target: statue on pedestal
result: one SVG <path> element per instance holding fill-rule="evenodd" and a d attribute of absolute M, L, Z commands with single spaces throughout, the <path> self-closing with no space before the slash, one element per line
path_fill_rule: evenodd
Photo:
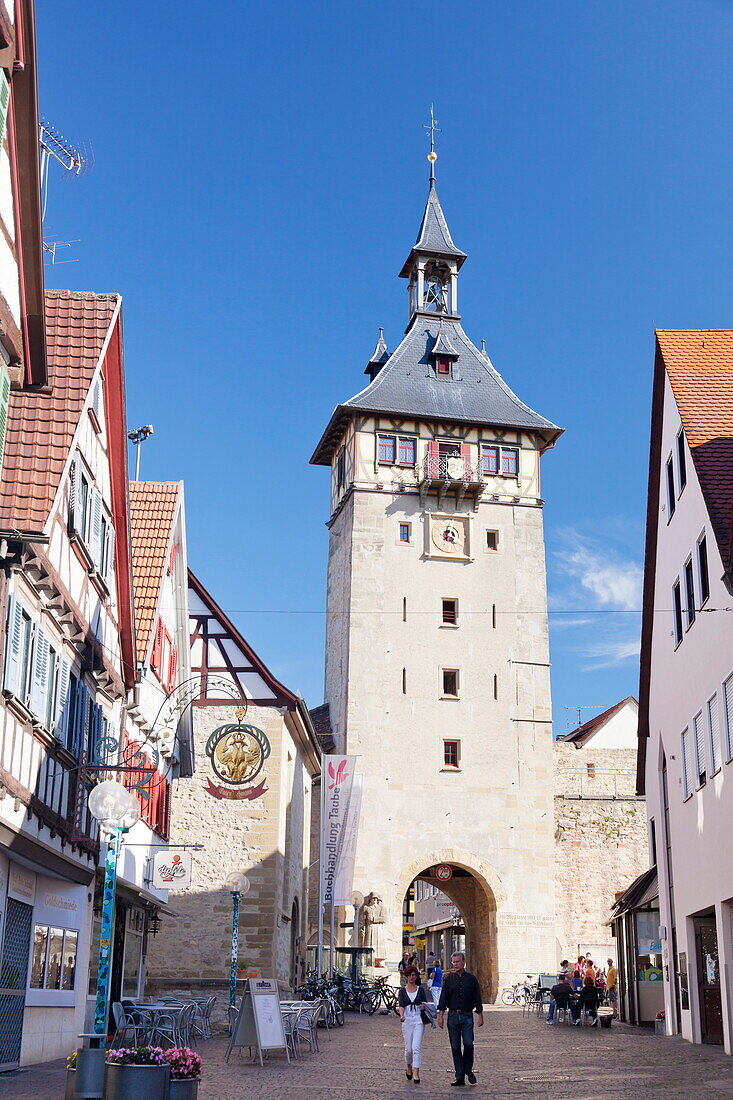
<path fill-rule="evenodd" d="M 384 904 L 378 894 L 372 892 L 366 896 L 360 913 L 361 942 L 362 947 L 371 947 L 374 952 L 374 959 L 383 957 L 384 951 L 384 926 L 386 922 L 386 912 Z"/>

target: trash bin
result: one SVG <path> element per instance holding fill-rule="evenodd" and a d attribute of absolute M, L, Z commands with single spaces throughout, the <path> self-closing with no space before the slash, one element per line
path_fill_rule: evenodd
<path fill-rule="evenodd" d="M 609 1007 L 600 1007 L 598 1010 L 599 1021 L 602 1028 L 611 1028 L 613 1016 L 613 1009 Z"/>

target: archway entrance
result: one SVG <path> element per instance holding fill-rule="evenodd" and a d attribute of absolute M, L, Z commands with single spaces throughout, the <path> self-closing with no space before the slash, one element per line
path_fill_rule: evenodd
<path fill-rule="evenodd" d="M 431 951 L 440 957 L 446 969 L 450 968 L 450 955 L 455 951 L 462 951 L 466 954 L 468 970 L 476 974 L 481 985 L 484 1000 L 488 1003 L 495 1001 L 498 984 L 498 962 L 496 916 L 496 892 L 481 872 L 452 859 L 432 863 L 413 873 L 404 891 L 402 913 L 402 933 L 403 949 L 417 954 L 419 968 L 424 974 L 427 956 Z"/>

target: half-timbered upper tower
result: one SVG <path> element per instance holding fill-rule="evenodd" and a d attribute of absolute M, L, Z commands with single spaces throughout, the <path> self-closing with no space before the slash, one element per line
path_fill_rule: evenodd
<path fill-rule="evenodd" d="M 380 895 L 387 911 L 386 958 L 400 957 L 402 898 L 413 877 L 433 878 L 436 864 L 449 864 L 453 879 L 440 885 L 460 906 L 466 921 L 468 951 L 489 993 L 508 976 L 542 969 L 554 960 L 552 750 L 540 457 L 561 431 L 521 401 L 463 330 L 458 310 L 458 278 L 467 255 L 454 245 L 431 173 L 429 193 L 418 236 L 399 274 L 408 281 L 409 319 L 405 335 L 391 354 L 382 333 L 366 368 L 367 386 L 335 409 L 311 462 L 332 467 L 325 693 L 338 750 L 357 754 L 366 780 L 354 887 Z"/>

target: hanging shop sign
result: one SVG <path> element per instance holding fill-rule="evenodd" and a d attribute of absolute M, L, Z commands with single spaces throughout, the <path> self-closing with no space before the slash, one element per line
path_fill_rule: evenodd
<path fill-rule="evenodd" d="M 453 874 L 452 866 L 445 864 L 436 865 L 435 872 L 435 877 L 441 881 L 447 881 L 451 879 Z"/>
<path fill-rule="evenodd" d="M 238 722 L 220 726 L 211 733 L 206 745 L 206 754 L 217 782 L 212 782 L 208 776 L 205 782 L 206 793 L 219 800 L 254 800 L 267 792 L 266 779 L 262 779 L 258 784 L 253 785 L 254 780 L 259 776 L 271 750 L 269 741 L 263 731 L 251 725 L 243 724 L 240 717 Z"/>
<path fill-rule="evenodd" d="M 187 888 L 191 884 L 193 865 L 193 858 L 191 853 L 186 851 L 180 852 L 162 851 L 155 854 L 153 862 L 153 886 L 157 889 L 175 889 L 179 890 Z"/>

